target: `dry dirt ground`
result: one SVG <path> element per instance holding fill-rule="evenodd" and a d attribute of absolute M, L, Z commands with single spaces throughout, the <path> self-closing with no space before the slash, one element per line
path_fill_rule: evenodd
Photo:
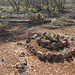
<path fill-rule="evenodd" d="M 64 35 L 64 33 L 67 33 L 67 36 L 71 36 L 74 37 L 74 40 L 75 38 L 75 25 L 68 26 L 66 26 L 70 24 L 63 22 L 57 22 L 59 23 L 54 22 L 54 25 L 53 22 L 51 23 L 45 24 L 37 26 L 36 25 L 33 27 L 27 26 L 27 24 L 13 24 L 13 26 L 6 30 L 8 30 L 12 32 L 12 35 L 8 36 L 0 36 L 0 75 L 8 75 L 15 70 L 15 68 L 11 66 L 14 65 L 19 61 L 19 51 L 23 51 L 27 50 L 29 53 L 29 56 L 25 55 L 25 57 L 27 60 L 27 64 L 28 68 L 26 72 L 26 74 L 25 73 L 24 71 L 24 74 L 21 75 L 74 75 L 75 75 L 75 56 L 72 57 L 71 61 L 65 60 L 61 62 L 56 62 L 58 63 L 54 62 L 52 63 L 47 61 L 47 59 L 45 62 L 40 60 L 39 59 L 37 56 L 35 56 L 29 52 L 25 47 L 24 45 L 27 38 L 36 33 L 42 33 L 46 32 L 53 33 L 57 34 L 56 33 L 60 35 Z M 71 48 L 70 49 L 74 47 L 75 45 L 75 40 L 72 43 L 71 41 L 71 46 L 70 46 Z M 18 42 L 21 42 L 22 44 L 21 46 L 17 45 Z M 56 19 L 53 19 L 52 21 L 56 21 Z"/>
<path fill-rule="evenodd" d="M 14 27 L 10 27 L 9 30 L 17 32 L 9 36 L 4 36 L 0 37 L 0 75 L 10 75 L 8 74 L 12 72 L 16 69 L 11 66 L 17 63 L 19 58 L 18 53 L 19 51 L 23 50 L 23 51 L 25 50 L 29 51 L 23 46 L 18 46 L 17 43 L 19 42 L 23 43 L 24 46 L 25 42 L 26 38 L 27 38 L 34 34 L 35 33 L 41 33 L 45 32 L 56 33 L 60 35 L 64 35 L 64 33 L 68 33 L 66 34 L 70 36 L 75 36 L 75 26 L 64 26 L 64 28 L 59 28 L 61 27 L 61 25 L 60 23 L 60 26 L 54 26 L 50 26 L 50 24 L 46 25 L 48 24 L 45 25 L 34 27 L 28 29 L 26 26 L 25 28 L 23 24 L 23 26 L 19 24 L 15 25 L 12 26 Z M 72 58 L 71 62 L 65 60 L 62 64 L 62 62 L 56 63 L 51 63 L 47 61 L 45 62 L 39 60 L 39 58 L 30 53 L 29 56 L 25 55 L 25 57 L 27 60 L 27 64 L 29 67 L 27 70 L 27 74 L 34 75 L 56 75 L 54 74 L 59 75 L 75 75 L 75 59 L 73 56 L 73 60 Z M 75 43 L 74 45 L 75 42 L 75 41 L 74 41 L 71 47 L 74 47 Z M 64 24 L 62 24 L 62 25 L 66 25 Z"/>

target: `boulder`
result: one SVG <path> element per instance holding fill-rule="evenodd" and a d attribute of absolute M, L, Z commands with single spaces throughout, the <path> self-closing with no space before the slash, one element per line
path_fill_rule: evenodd
<path fill-rule="evenodd" d="M 48 58 L 48 60 L 51 59 L 52 55 L 51 56 L 50 52 L 47 52 L 45 56 L 47 60 Z"/>

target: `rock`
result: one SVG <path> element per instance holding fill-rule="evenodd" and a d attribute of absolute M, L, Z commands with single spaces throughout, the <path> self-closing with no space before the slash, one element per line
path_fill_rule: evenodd
<path fill-rule="evenodd" d="M 58 44 L 54 42 L 52 44 L 53 49 L 56 49 L 54 50 L 58 49 Z"/>
<path fill-rule="evenodd" d="M 18 42 L 17 45 L 22 45 L 22 43 Z"/>
<path fill-rule="evenodd" d="M 24 57 L 25 55 L 26 54 L 22 51 L 19 52 L 19 57 Z"/>
<path fill-rule="evenodd" d="M 28 48 L 30 52 L 31 50 L 33 47 L 34 46 L 29 46 Z"/>
<path fill-rule="evenodd" d="M 26 44 L 30 42 L 29 41 L 27 38 L 26 43 Z"/>
<path fill-rule="evenodd" d="M 48 60 L 51 59 L 52 56 L 51 56 L 50 52 L 47 52 L 45 56 L 47 60 L 48 58 Z"/>
<path fill-rule="evenodd" d="M 27 65 L 27 61 L 21 61 L 23 62 L 18 62 L 15 64 L 15 68 L 20 70 L 26 66 Z"/>
<path fill-rule="evenodd" d="M 55 53 L 53 54 L 52 55 L 52 59 L 54 60 L 58 59 L 57 54 Z"/>
<path fill-rule="evenodd" d="M 46 33 L 47 35 L 47 32 L 44 32 L 43 35 L 44 37 Z"/>
<path fill-rule="evenodd" d="M 2 62 L 6 61 L 6 60 L 3 56 L 2 61 Z"/>
<path fill-rule="evenodd" d="M 34 53 L 35 53 L 36 50 L 33 48 L 31 48 L 31 52 Z"/>
<path fill-rule="evenodd" d="M 10 73 L 10 75 L 19 75 L 21 74 L 17 71 L 13 71 L 15 72 Z"/>
<path fill-rule="evenodd" d="M 64 35 L 67 35 L 67 33 L 64 33 Z"/>
<path fill-rule="evenodd" d="M 62 52 L 63 58 L 66 58 L 71 56 L 69 52 L 67 50 L 63 50 Z"/>
<path fill-rule="evenodd" d="M 71 41 L 75 41 L 74 40 L 73 36 L 72 38 L 70 38 Z"/>
<path fill-rule="evenodd" d="M 45 53 L 42 53 L 41 56 L 42 59 L 46 58 L 45 57 Z"/>
<path fill-rule="evenodd" d="M 55 36 L 55 34 L 53 32 L 51 35 L 51 38 L 54 38 Z"/>
<path fill-rule="evenodd" d="M 48 40 L 41 40 L 41 41 L 40 45 L 42 46 L 46 46 L 45 47 L 49 45 L 50 41 Z"/>
<path fill-rule="evenodd" d="M 41 51 L 37 51 L 36 54 L 38 57 L 41 57 L 43 53 Z"/>
<path fill-rule="evenodd" d="M 65 48 L 67 46 L 67 42 L 65 41 L 62 42 L 62 43 Z"/>
<path fill-rule="evenodd" d="M 34 34 L 31 38 L 32 39 L 36 39 L 34 38 L 38 37 L 38 34 Z"/>
<path fill-rule="evenodd" d="M 60 53 L 58 53 L 57 56 L 58 59 L 62 59 L 63 57 L 64 56 Z"/>
<path fill-rule="evenodd" d="M 69 54 L 74 55 L 75 53 L 75 49 L 71 49 L 73 50 L 69 50 Z"/>
<path fill-rule="evenodd" d="M 39 36 L 36 40 L 38 44 L 39 45 L 41 41 L 42 38 L 40 37 Z"/>
<path fill-rule="evenodd" d="M 28 43 L 27 46 L 27 48 L 31 45 Z"/>
<path fill-rule="evenodd" d="M 63 46 L 62 42 L 58 42 L 58 47 L 60 48 L 64 47 Z"/>

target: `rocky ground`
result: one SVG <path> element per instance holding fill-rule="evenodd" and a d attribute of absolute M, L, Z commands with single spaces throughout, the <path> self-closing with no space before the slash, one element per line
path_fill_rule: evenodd
<path fill-rule="evenodd" d="M 61 62 L 56 62 L 58 63 L 54 62 L 52 63 L 47 61 L 47 59 L 45 62 L 40 60 L 39 58 L 28 51 L 24 45 L 25 45 L 26 39 L 36 33 L 42 33 L 46 32 L 53 33 L 61 35 L 65 35 L 66 32 L 66 36 L 69 36 L 74 38 L 74 40 L 71 42 L 70 47 L 69 49 L 73 49 L 73 47 L 75 47 L 75 22 L 73 19 L 74 23 L 59 21 L 59 20 L 55 18 L 56 19 L 52 19 L 52 22 L 47 24 L 37 25 L 37 26 L 25 24 L 12 24 L 12 26 L 11 26 L 7 29 L 5 30 L 8 30 L 12 32 L 12 35 L 6 36 L 0 36 L 0 75 L 10 75 L 11 72 L 12 73 L 16 70 L 16 68 L 12 66 L 14 65 L 21 60 L 21 57 L 19 57 L 19 52 L 22 51 L 25 53 L 25 55 L 23 56 L 27 61 L 27 68 L 23 73 L 22 71 L 21 75 L 56 75 L 54 74 L 59 75 L 75 75 L 75 54 L 70 61 L 66 60 L 64 60 Z M 17 43 L 22 43 L 22 45 L 18 45 Z M 27 53 L 26 55 L 26 51 L 29 53 L 28 55 Z M 41 48 L 42 50 L 43 52 L 43 48 Z M 11 74 L 11 75 L 15 75 L 15 74 Z M 33 45 L 36 46 L 36 44 Z M 16 75 L 20 75 L 18 74 L 16 74 Z"/>

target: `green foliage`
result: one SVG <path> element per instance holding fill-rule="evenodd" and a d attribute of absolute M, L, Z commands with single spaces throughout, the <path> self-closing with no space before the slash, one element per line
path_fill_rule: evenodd
<path fill-rule="evenodd" d="M 24 13 L 26 12 L 26 11 L 23 7 L 21 11 Z"/>
<path fill-rule="evenodd" d="M 1 19 L 6 19 L 8 17 L 6 16 L 1 16 Z"/>
<path fill-rule="evenodd" d="M 30 12 L 34 12 L 36 10 L 33 8 L 29 8 L 28 11 Z"/>
<path fill-rule="evenodd" d="M 66 22 L 69 22 L 69 20 L 64 17 L 61 17 L 60 19 Z"/>
<path fill-rule="evenodd" d="M 54 10 L 53 12 L 56 14 L 58 14 L 58 11 Z"/>
<path fill-rule="evenodd" d="M 51 33 L 50 32 L 47 36 L 47 38 L 50 38 L 51 37 Z"/>
<path fill-rule="evenodd" d="M 43 14 L 40 12 L 36 13 L 39 14 L 42 16 Z"/>

